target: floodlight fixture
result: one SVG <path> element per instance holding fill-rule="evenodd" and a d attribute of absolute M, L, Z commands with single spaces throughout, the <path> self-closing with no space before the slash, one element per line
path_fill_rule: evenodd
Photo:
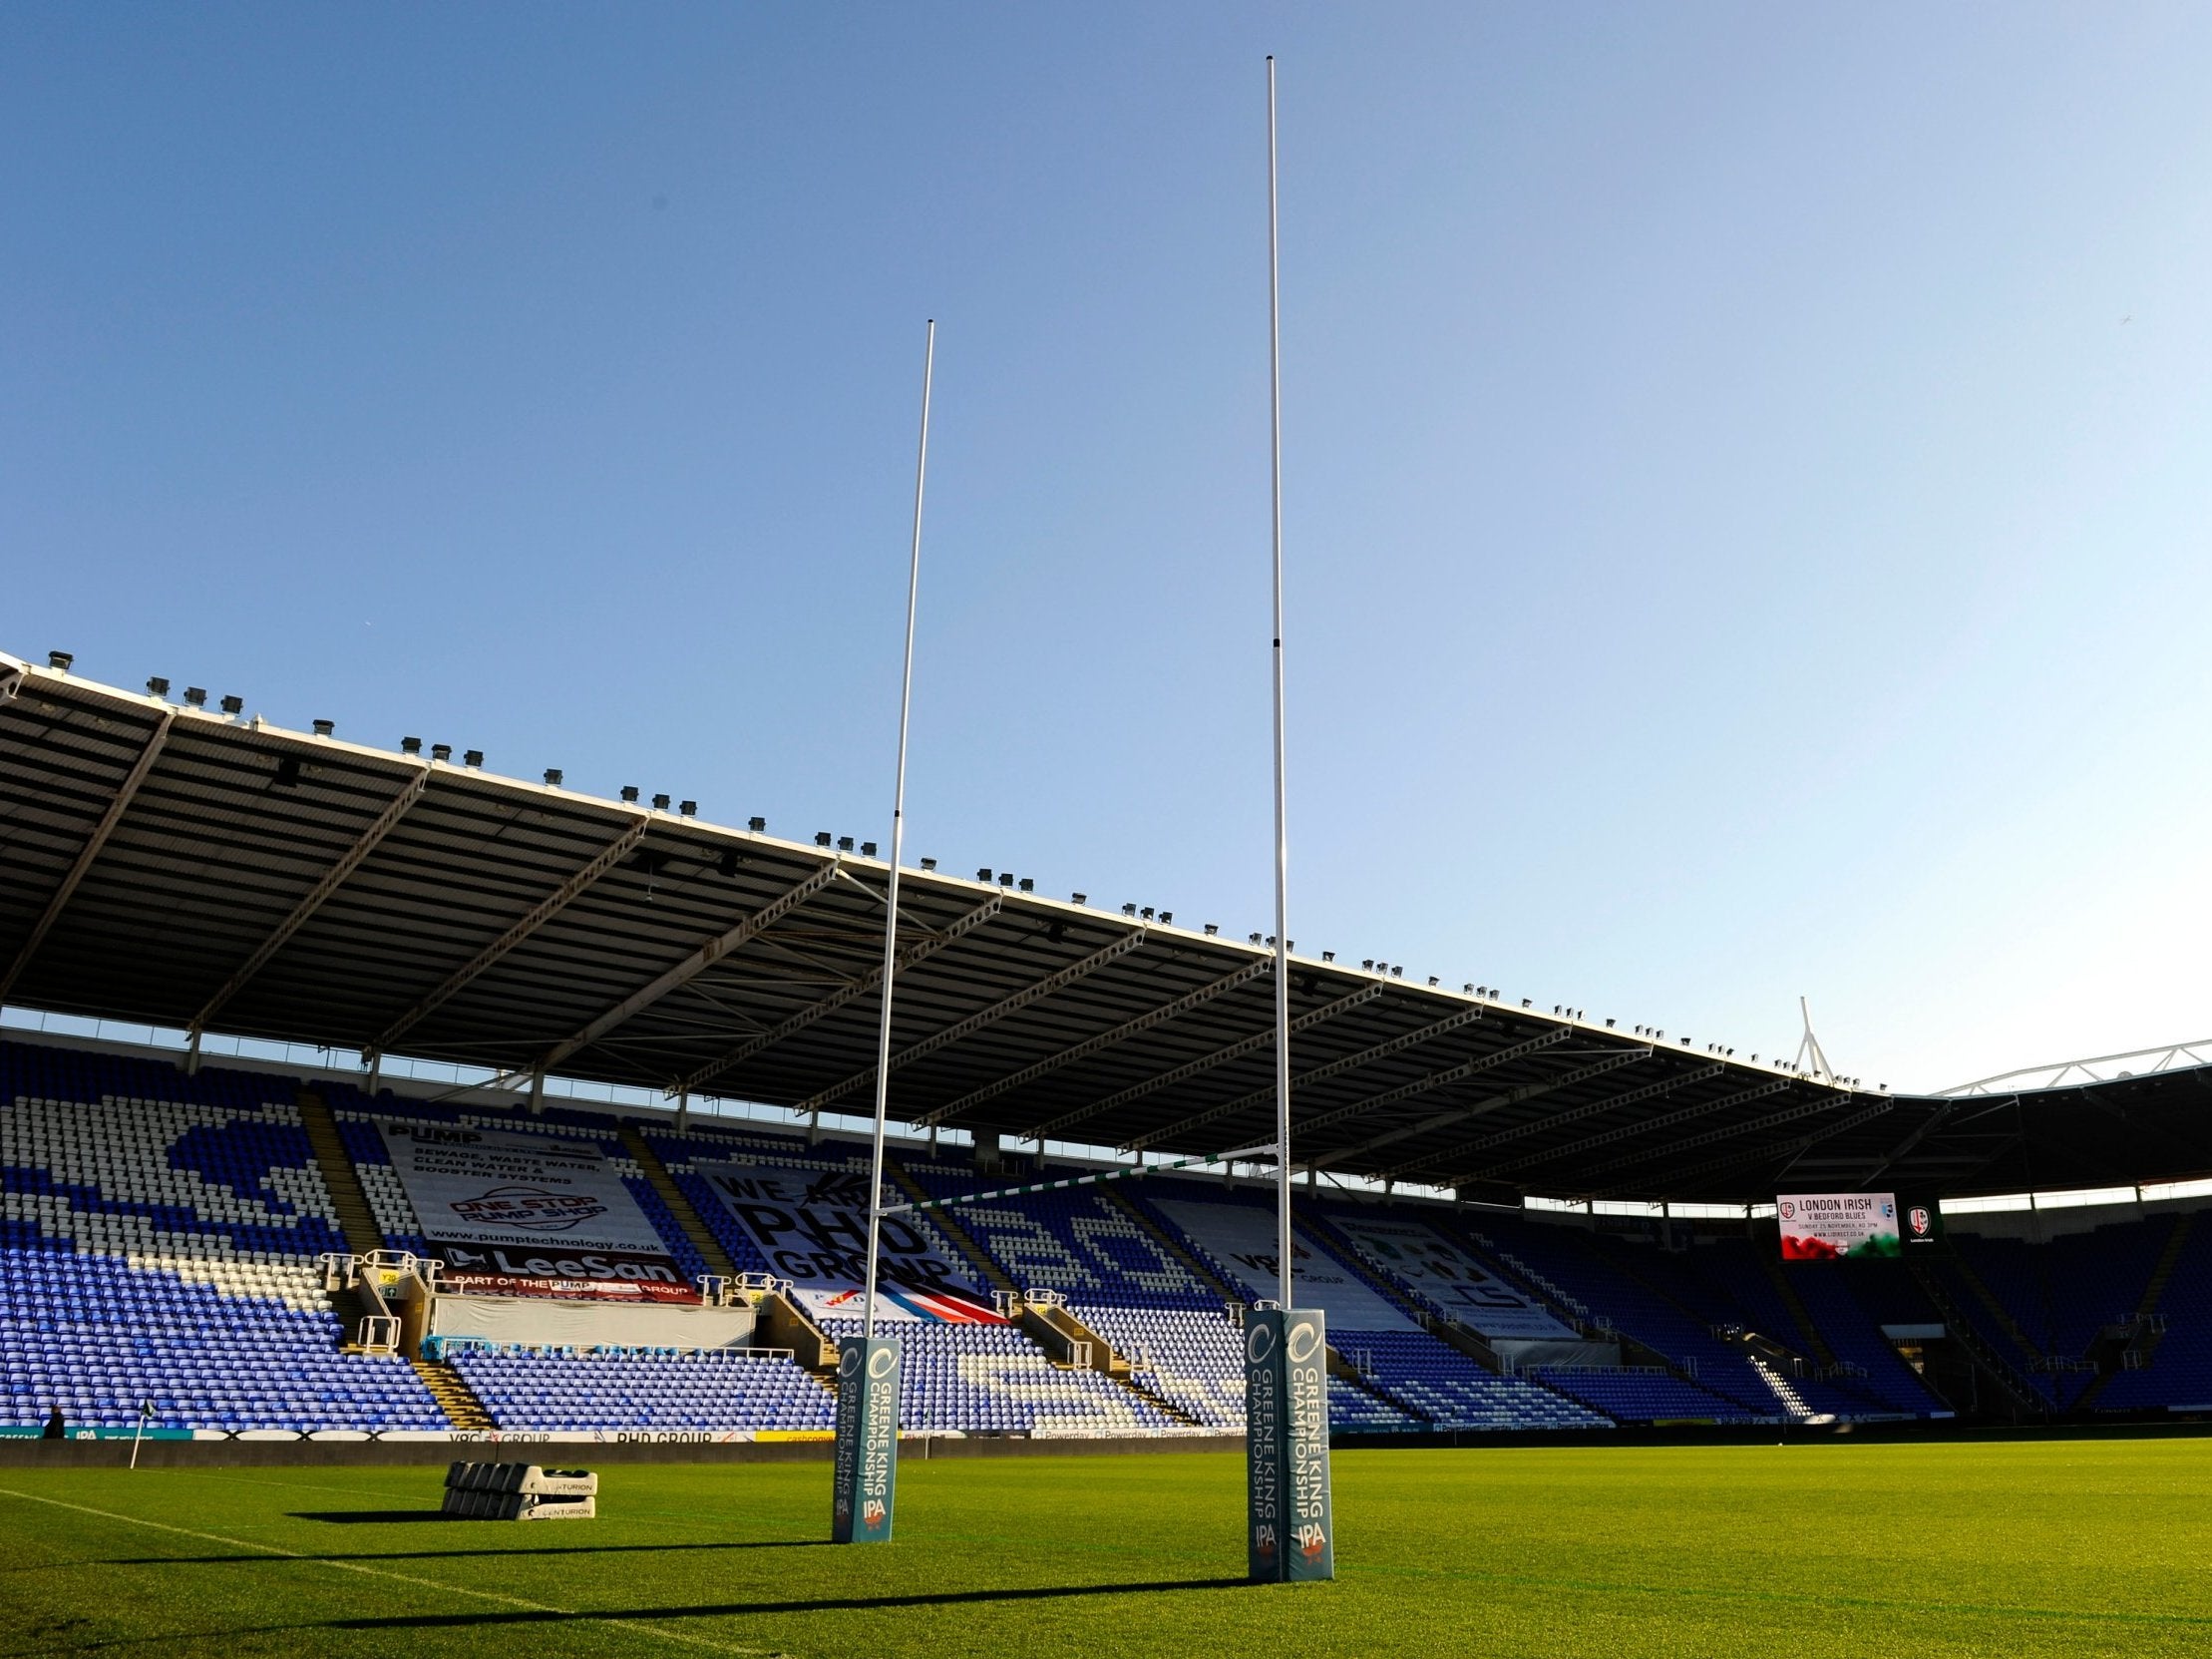
<path fill-rule="evenodd" d="M 431 750 L 433 760 L 440 763 L 450 762 L 453 753 L 452 746 L 446 743 L 434 743 Z M 625 790 L 624 799 L 634 801 L 636 797 L 634 787 Z"/>
<path fill-rule="evenodd" d="M 312 732 L 317 736 L 327 738 L 334 734 L 334 722 L 324 718 L 316 718 L 311 723 Z"/>
<path fill-rule="evenodd" d="M 164 676 L 151 676 L 146 683 L 149 694 L 159 697 L 166 697 L 170 689 L 170 681 Z"/>
<path fill-rule="evenodd" d="M 464 765 L 470 768 L 482 768 L 485 760 L 483 751 L 475 749 L 465 750 L 463 758 Z"/>
<path fill-rule="evenodd" d="M 878 856 L 878 844 L 872 841 L 861 842 L 860 851 L 863 857 L 874 859 Z"/>
<path fill-rule="evenodd" d="M 67 672 L 74 661 L 73 653 L 58 649 L 49 651 L 49 662 L 51 667 L 60 671 Z"/>
<path fill-rule="evenodd" d="M 1017 884 L 1020 891 L 1024 893 L 1034 893 L 1034 882 L 1032 878 L 1022 877 Z"/>
<path fill-rule="evenodd" d="M 243 708 L 242 698 L 236 695 L 226 695 L 221 699 L 220 708 L 224 714 L 234 717 L 242 714 Z"/>
<path fill-rule="evenodd" d="M 203 707 L 207 694 L 203 688 L 195 687 L 187 687 L 184 696 L 185 703 L 193 707 Z"/>
<path fill-rule="evenodd" d="M 856 845 L 854 837 L 850 835 L 838 837 L 837 846 L 840 851 L 849 853 L 854 851 Z"/>
<path fill-rule="evenodd" d="M 410 735 L 402 737 L 400 745 L 402 752 L 411 756 L 420 754 L 422 747 L 422 741 L 419 737 Z"/>
<path fill-rule="evenodd" d="M 936 870 L 938 861 L 933 857 L 924 857 L 920 860 L 920 869 L 932 872 Z"/>
<path fill-rule="evenodd" d="M 756 834 L 765 832 L 766 826 L 766 821 L 764 817 L 756 815 L 748 819 L 748 829 Z"/>
<path fill-rule="evenodd" d="M 1219 936 L 1219 924 L 1208 922 L 1203 925 L 1204 935 L 1211 937 Z"/>
<path fill-rule="evenodd" d="M 550 787 L 561 787 L 563 780 L 563 771 L 559 768 L 549 767 L 545 769 L 544 778 L 546 785 Z"/>

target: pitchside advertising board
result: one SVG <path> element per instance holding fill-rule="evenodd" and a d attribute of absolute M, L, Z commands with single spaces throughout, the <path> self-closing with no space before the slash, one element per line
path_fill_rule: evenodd
<path fill-rule="evenodd" d="M 1248 1576 L 1255 1582 L 1321 1580 L 1333 1578 L 1333 1535 L 1328 1457 L 1325 1319 L 1319 1310 L 1255 1309 L 1248 1313 L 1245 1328 L 1248 1476 Z"/>
<path fill-rule="evenodd" d="M 693 1165 L 779 1277 L 791 1280 L 796 1298 L 814 1315 L 860 1317 L 865 1291 L 869 1196 L 866 1173 L 785 1164 Z M 886 1215 L 880 1225 L 878 1322 L 1003 1324 L 985 1291 L 936 1234 L 912 1215 Z"/>
<path fill-rule="evenodd" d="M 1495 1276 L 1435 1231 L 1422 1224 L 1336 1217 L 1337 1228 L 1431 1303 L 1486 1337 L 1524 1339 L 1574 1339 L 1578 1334 Z"/>
<path fill-rule="evenodd" d="M 455 1288 L 483 1293 L 688 1303 L 699 1299 L 656 1231 L 596 1146 L 552 1137 L 382 1119 L 378 1124 L 407 1198 Z"/>
<path fill-rule="evenodd" d="M 1273 1212 L 1249 1205 L 1182 1199 L 1157 1199 L 1157 1206 L 1233 1275 L 1238 1283 L 1260 1300 L 1279 1295 L 1277 1221 Z M 1326 1313 L 1328 1320 L 1341 1330 L 1396 1331 L 1415 1329 L 1409 1319 L 1331 1257 L 1293 1238 L 1293 1280 L 1298 1301 Z"/>
<path fill-rule="evenodd" d="M 1897 1257 L 1901 1252 L 1900 1213 L 1894 1193 L 1780 1194 L 1775 1202 L 1783 1260 L 1817 1260 L 1862 1257 Z M 1934 1237 L 1936 1229 L 1934 1204 L 1915 1204 L 1909 1225 L 1918 1241 Z"/>

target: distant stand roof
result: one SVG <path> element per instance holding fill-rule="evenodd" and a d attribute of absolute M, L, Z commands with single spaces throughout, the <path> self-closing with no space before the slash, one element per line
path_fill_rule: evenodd
<path fill-rule="evenodd" d="M 887 867 L 880 859 L 497 776 L 452 759 L 396 754 L 1 660 L 0 775 L 0 1001 L 27 1008 L 742 1098 L 807 1113 L 871 1109 Z M 1786 1189 L 1904 1188 L 1958 1194 L 2186 1178 L 2212 1172 L 2212 1067 L 2187 1066 L 2057 1088 L 1949 1097 L 1897 1095 L 1303 954 L 1292 956 L 1293 1164 L 1510 1200 L 1522 1194 L 1746 1201 Z M 1187 1155 L 1255 1145 L 1274 1133 L 1272 953 L 1267 947 L 940 872 L 904 871 L 891 1102 L 900 1121 Z"/>

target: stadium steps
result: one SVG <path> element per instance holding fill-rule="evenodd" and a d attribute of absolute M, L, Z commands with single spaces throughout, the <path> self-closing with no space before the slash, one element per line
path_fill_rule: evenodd
<path fill-rule="evenodd" d="M 1195 1252 L 1151 1215 L 1146 1209 L 1110 1184 L 1101 1184 L 1093 1189 L 1100 1199 L 1133 1222 L 1154 1242 L 1227 1305 L 1247 1305 L 1247 1295 L 1232 1288 Z"/>
<path fill-rule="evenodd" d="M 1987 1342 L 1961 1309 L 1930 1264 L 1909 1250 L 1903 1259 L 1926 1296 L 1944 1318 L 1948 1334 L 1970 1358 L 1978 1374 L 1988 1378 L 2014 1403 L 2016 1414 L 2047 1419 L 2052 1403 L 2037 1390 Z"/>
<path fill-rule="evenodd" d="M 619 1139 L 646 1180 L 712 1273 L 734 1281 L 739 1273 L 727 1251 L 707 1228 L 686 1196 L 675 1183 L 658 1153 L 651 1147 L 634 1123 L 625 1120 L 619 1124 Z"/>
<path fill-rule="evenodd" d="M 2134 1309 L 2134 1322 L 2139 1328 L 2155 1315 L 2189 1237 L 2197 1212 L 2185 1211 L 2178 1215 Z M 2075 1412 L 2089 1412 L 2116 1372 L 2116 1367 L 2095 1377 L 2072 1404 Z"/>
<path fill-rule="evenodd" d="M 416 1358 L 408 1362 L 455 1429 L 476 1432 L 495 1430 L 499 1427 L 488 1409 L 451 1364 Z"/>
<path fill-rule="evenodd" d="M 1822 1368 L 1833 1368 L 1837 1362 L 1836 1356 L 1791 1282 L 1780 1260 L 1778 1233 L 1774 1249 L 1768 1250 L 1759 1240 L 1753 1243 L 1751 1251 L 1794 1321 L 1812 1356 Z"/>
<path fill-rule="evenodd" d="M 345 1149 L 334 1118 L 319 1092 L 303 1086 L 296 1090 L 296 1105 L 316 1163 L 350 1253 L 363 1257 L 386 1246 L 355 1166 Z"/>
<path fill-rule="evenodd" d="M 1146 1386 L 1133 1373 L 1112 1379 L 1135 1398 L 1157 1409 L 1179 1424 L 1195 1428 L 1208 1428 L 1200 1419 L 1172 1400 Z"/>
<path fill-rule="evenodd" d="M 1955 1253 L 1949 1257 L 1949 1264 L 1974 1297 L 1989 1313 L 2000 1329 L 2017 1348 L 2032 1360 L 2046 1358 L 2036 1344 L 2030 1341 L 2009 1310 L 1963 1255 Z"/>
<path fill-rule="evenodd" d="M 935 1209 L 924 1212 L 930 1225 L 942 1234 L 967 1261 L 983 1275 L 986 1283 L 993 1289 L 1010 1293 L 1019 1291 L 1014 1282 L 956 1219 L 950 1209 Z M 933 1198 L 888 1149 L 885 1155 L 885 1168 L 901 1191 L 914 1203 L 929 1203 Z"/>

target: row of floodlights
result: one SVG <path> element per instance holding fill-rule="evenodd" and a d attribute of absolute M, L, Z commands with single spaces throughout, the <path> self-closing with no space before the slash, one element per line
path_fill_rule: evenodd
<path fill-rule="evenodd" d="M 1033 894 L 1034 879 L 981 867 L 975 880 Z M 1173 912 L 1127 902 L 1121 909 L 1126 917 L 1173 925 Z M 855 838 L 820 830 L 815 837 L 817 847 L 856 852 Z M 1402 979 L 1404 967 L 1375 959 L 1362 959 L 1362 970 Z M 299 782 L 298 762 L 288 757 L 280 762 L 276 783 L 290 788 Z M 67 673 L 74 661 L 73 653 L 59 649 L 49 651 L 50 667 Z M 1470 982 L 1462 987 L 1464 994 L 1490 999 L 1503 999 L 1502 991 Z M 208 694 L 202 687 L 186 687 L 182 698 L 190 707 L 204 708 Z M 221 713 L 234 717 L 243 713 L 242 698 L 227 694 L 218 701 Z M 146 682 L 150 695 L 168 697 L 172 683 L 164 676 L 153 676 Z M 451 744 L 435 743 L 430 746 L 432 760 L 450 764 L 453 752 Z M 413 757 L 422 754 L 423 742 L 418 736 L 402 737 L 401 751 Z M 1664 1029 L 1641 1025 L 1633 1027 L 1633 1035 L 1665 1040 Z M 332 737 L 334 721 L 318 718 L 310 722 L 315 736 Z M 483 751 L 472 749 L 464 751 L 462 764 L 472 769 L 484 766 Z M 563 774 L 560 768 L 547 768 L 543 776 L 548 787 L 562 787 Z M 1585 1011 L 1555 1004 L 1553 1015 L 1581 1021 Z M 619 797 L 627 804 L 637 804 L 641 794 L 636 785 L 623 785 Z M 681 817 L 692 817 L 697 814 L 697 802 L 684 799 L 673 808 Z M 672 798 L 663 792 L 650 797 L 653 809 L 668 812 Z M 859 855 L 873 860 L 878 855 L 878 844 L 869 840 L 858 844 Z M 1255 932 L 1249 935 L 1250 944 L 1274 948 L 1276 938 Z M 1706 1050 L 1722 1057 L 1733 1057 L 1735 1049 L 1719 1043 L 1707 1043 Z M 747 827 L 755 834 L 766 832 L 765 817 L 752 816 Z M 923 856 L 919 865 L 924 872 L 935 872 L 938 860 Z M 1833 1081 L 1855 1087 L 1862 1086 L 1862 1078 L 1836 1076 Z M 1202 930 L 1209 937 L 1219 936 L 1219 924 L 1205 923 Z M 1078 905 L 1088 904 L 1088 895 L 1075 891 L 1070 898 Z M 1322 951 L 1322 962 L 1334 963 L 1334 952 Z M 1439 988 L 1439 977 L 1428 976 L 1428 987 Z M 1533 999 L 1522 998 L 1521 1008 L 1532 1009 Z M 1617 1021 L 1607 1018 L 1605 1028 L 1614 1030 Z M 1686 1046 L 1687 1038 L 1675 1039 Z"/>

